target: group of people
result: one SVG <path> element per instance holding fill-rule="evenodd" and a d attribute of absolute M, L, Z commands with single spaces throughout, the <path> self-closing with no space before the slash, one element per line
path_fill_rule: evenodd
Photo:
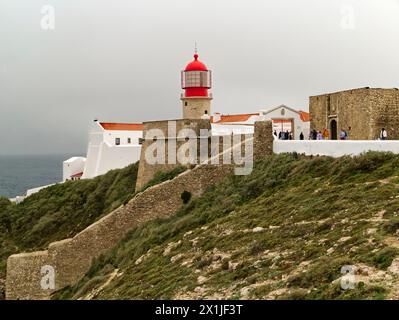
<path fill-rule="evenodd" d="M 274 134 L 274 136 L 280 140 L 293 140 L 294 138 L 292 132 L 289 132 L 288 130 L 284 132 L 285 131 L 280 131 L 278 135 L 277 136 L 277 132 L 275 129 Z"/>
<path fill-rule="evenodd" d="M 326 129 L 322 130 L 324 131 L 311 130 L 309 136 L 309 140 L 328 140 L 330 135 L 328 130 Z"/>
<path fill-rule="evenodd" d="M 330 133 L 326 127 L 323 131 L 311 130 L 309 137 L 310 140 L 326 140 L 330 139 Z M 350 126 L 348 130 L 342 128 L 339 133 L 339 135 L 338 139 L 341 140 L 349 140 L 351 128 Z"/>
<path fill-rule="evenodd" d="M 326 140 L 330 139 L 330 133 L 326 127 L 323 131 L 311 130 L 309 136 L 309 140 Z M 275 139 L 284 140 L 294 140 L 294 137 L 292 132 L 286 131 L 280 131 L 278 134 L 276 130 L 274 132 Z M 349 126 L 348 130 L 343 129 L 343 128 L 340 130 L 338 139 L 341 140 L 349 140 L 351 129 Z M 382 128 L 379 135 L 378 139 L 381 140 L 387 140 L 388 136 L 387 132 L 385 128 Z M 299 137 L 301 141 L 305 139 L 304 135 L 302 131 Z"/>

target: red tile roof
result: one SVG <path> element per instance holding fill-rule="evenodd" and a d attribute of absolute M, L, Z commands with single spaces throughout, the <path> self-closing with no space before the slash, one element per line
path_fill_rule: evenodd
<path fill-rule="evenodd" d="M 309 122 L 311 118 L 309 113 L 303 111 L 299 111 L 301 120 L 304 122 Z"/>
<path fill-rule="evenodd" d="M 84 172 L 79 172 L 81 173 L 78 173 L 71 175 L 71 178 L 78 178 L 82 177 L 83 173 Z"/>
<path fill-rule="evenodd" d="M 252 113 L 250 114 L 245 114 L 227 115 L 222 115 L 220 116 L 220 120 L 216 122 L 214 121 L 214 117 L 211 117 L 211 121 L 214 123 L 233 122 L 244 122 L 248 120 L 251 116 L 256 116 L 260 114 L 258 113 Z"/>
<path fill-rule="evenodd" d="M 107 123 L 101 122 L 100 125 L 106 130 L 111 130 L 130 131 L 143 131 L 144 127 L 145 126 L 141 123 Z"/>

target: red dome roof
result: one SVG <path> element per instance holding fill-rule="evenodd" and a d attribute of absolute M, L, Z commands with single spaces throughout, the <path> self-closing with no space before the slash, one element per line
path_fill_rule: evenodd
<path fill-rule="evenodd" d="M 208 71 L 208 70 L 205 64 L 198 60 L 198 54 L 194 54 L 194 61 L 191 62 L 186 66 L 185 71 Z"/>

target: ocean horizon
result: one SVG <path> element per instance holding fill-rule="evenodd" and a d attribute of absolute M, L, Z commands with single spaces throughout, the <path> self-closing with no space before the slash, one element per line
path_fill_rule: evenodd
<path fill-rule="evenodd" d="M 27 190 L 33 188 L 60 182 L 62 181 L 62 162 L 67 159 L 75 155 L 79 155 L 79 153 L 74 154 L 59 154 L 37 155 L 0 155 L 0 196 L 8 198 L 13 198 L 17 196 L 25 195 Z"/>

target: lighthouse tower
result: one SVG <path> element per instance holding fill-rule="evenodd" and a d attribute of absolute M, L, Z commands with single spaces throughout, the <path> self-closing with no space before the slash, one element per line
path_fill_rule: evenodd
<path fill-rule="evenodd" d="M 184 71 L 181 72 L 181 84 L 184 91 L 181 96 L 183 108 L 183 119 L 200 119 L 207 116 L 209 117 L 211 113 L 211 104 L 212 96 L 208 91 L 211 87 L 211 71 L 207 69 L 205 64 L 198 60 L 198 54 L 194 53 L 194 60 L 187 65 Z"/>

